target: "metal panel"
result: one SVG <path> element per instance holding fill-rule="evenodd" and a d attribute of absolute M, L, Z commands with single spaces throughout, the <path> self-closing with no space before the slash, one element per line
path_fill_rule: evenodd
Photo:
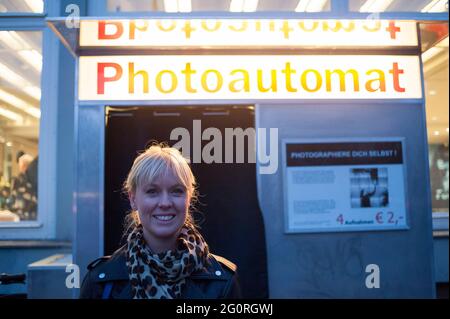
<path fill-rule="evenodd" d="M 78 106 L 76 114 L 75 134 L 76 138 L 76 168 L 74 202 L 75 223 L 74 256 L 74 261 L 80 268 L 81 279 L 86 272 L 86 266 L 93 260 L 103 255 L 103 210 L 104 196 L 103 192 L 104 186 L 104 144 L 105 140 L 104 135 L 105 126 L 104 105 L 98 105 L 96 106 Z"/>
<path fill-rule="evenodd" d="M 279 127 L 279 140 L 287 138 L 340 138 L 351 136 L 360 138 L 401 136 L 405 138 L 407 169 L 407 202 L 410 230 L 382 232 L 361 232 L 309 234 L 284 234 L 283 202 L 281 169 L 274 175 L 259 175 L 258 181 L 259 197 L 265 222 L 273 226 L 266 228 L 270 297 L 279 298 L 429 298 L 434 296 L 433 248 L 431 207 L 429 193 L 427 152 L 426 145 L 426 128 L 424 124 L 424 107 L 422 102 L 408 104 L 374 103 L 327 103 L 311 105 L 306 102 L 295 104 L 266 104 L 257 106 L 256 127 Z M 380 289 L 367 289 L 365 283 L 367 274 L 365 270 L 368 264 L 377 264 L 380 269 Z"/>
<path fill-rule="evenodd" d="M 67 275 L 66 271 L 66 267 L 72 263 L 72 256 L 69 254 L 59 254 L 57 255 L 53 255 L 28 265 L 28 279 L 27 277 L 28 293 L 27 299 L 66 299 L 70 298 L 71 293 L 70 289 L 66 286 L 66 279 Z"/>

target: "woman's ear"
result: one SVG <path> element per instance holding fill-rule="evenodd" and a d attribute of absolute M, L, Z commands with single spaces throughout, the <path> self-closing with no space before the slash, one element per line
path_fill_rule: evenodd
<path fill-rule="evenodd" d="M 130 205 L 133 211 L 136 211 L 137 210 L 135 202 L 135 194 L 133 192 L 129 191 L 128 193 L 128 197 L 129 199 Z"/>

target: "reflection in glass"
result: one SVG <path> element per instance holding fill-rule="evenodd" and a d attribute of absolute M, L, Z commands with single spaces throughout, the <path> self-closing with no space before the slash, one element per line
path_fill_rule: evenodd
<path fill-rule="evenodd" d="M 44 0 L 0 0 L 0 14 L 3 13 L 43 13 L 44 9 Z"/>
<path fill-rule="evenodd" d="M 41 95 L 40 82 L 42 67 L 42 32 L 34 31 L 0 31 L 0 172 L 0 222 L 12 222 L 37 220 L 37 175 L 38 153 L 39 123 L 41 114 L 40 107 L 40 101 Z"/>
<path fill-rule="evenodd" d="M 433 144 L 429 146 L 430 175 L 431 183 L 432 205 L 433 211 L 442 212 L 444 211 L 448 212 L 449 208 L 449 150 L 448 145 L 438 144 Z"/>
<path fill-rule="evenodd" d="M 150 11 L 174 13 L 175 12 L 231 12 L 251 12 L 274 11 L 309 12 L 330 11 L 330 0 L 286 0 L 282 1 L 266 0 L 228 0 L 222 1 L 200 0 L 107 0 L 107 10 L 110 12 L 152 12 Z"/>
<path fill-rule="evenodd" d="M 359 12 L 418 12 L 429 13 L 448 12 L 448 0 L 350 0 L 349 5 L 350 11 Z"/>
<path fill-rule="evenodd" d="M 449 169 L 448 165 L 449 125 L 449 50 L 448 23 L 422 23 L 420 26 L 422 45 L 422 56 L 425 85 L 425 95 L 427 124 L 429 148 L 429 158 L 432 204 L 433 212 L 444 212 L 448 213 L 449 207 Z"/>

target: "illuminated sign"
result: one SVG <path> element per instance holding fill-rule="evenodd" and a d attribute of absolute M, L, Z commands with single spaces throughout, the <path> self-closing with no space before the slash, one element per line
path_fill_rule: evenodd
<path fill-rule="evenodd" d="M 85 20 L 80 23 L 80 47 L 185 47 L 200 47 L 205 48 L 218 47 L 229 48 L 288 47 L 292 48 L 317 46 L 324 47 L 367 47 L 418 46 L 416 22 L 379 20 L 368 19 L 364 20 L 286 20 L 278 19 L 270 20 L 234 19 L 212 20 L 192 19 L 188 20 L 184 19 L 158 20 L 138 19 L 136 20 Z"/>
<path fill-rule="evenodd" d="M 226 55 L 197 56 L 174 55 L 170 56 L 82 56 L 79 60 L 79 100 L 157 100 L 244 99 L 375 99 L 422 98 L 419 60 L 418 56 L 391 56 L 309 55 L 304 56 L 292 55 Z"/>

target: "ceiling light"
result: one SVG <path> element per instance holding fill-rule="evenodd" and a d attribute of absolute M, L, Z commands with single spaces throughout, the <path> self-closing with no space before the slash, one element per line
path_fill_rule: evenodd
<path fill-rule="evenodd" d="M 44 5 L 43 0 L 25 0 L 26 3 L 34 13 L 43 13 L 44 9 Z"/>
<path fill-rule="evenodd" d="M 41 92 L 40 88 L 39 88 L 35 86 L 28 86 L 23 89 L 28 95 L 29 95 L 35 99 L 39 101 L 40 101 L 41 97 Z"/>
<path fill-rule="evenodd" d="M 447 4 L 448 0 L 433 0 L 427 4 L 421 11 L 422 12 L 445 12 L 447 9 Z"/>
<path fill-rule="evenodd" d="M 2 107 L 0 107 L 0 116 L 2 116 L 11 120 L 16 121 L 14 122 L 19 123 L 23 122 L 23 117 L 20 115 L 16 113 L 6 109 Z"/>
<path fill-rule="evenodd" d="M 244 4 L 244 0 L 231 0 L 230 7 L 230 12 L 242 12 Z"/>
<path fill-rule="evenodd" d="M 26 61 L 36 70 L 41 73 L 42 67 L 42 55 L 37 51 L 33 49 L 34 50 L 24 50 L 18 51 L 18 54 Z"/>
<path fill-rule="evenodd" d="M 232 0 L 230 3 L 230 12 L 255 12 L 257 9 L 258 4 L 258 0 Z"/>
<path fill-rule="evenodd" d="M 8 47 L 13 50 L 21 50 L 30 48 L 27 41 L 26 41 L 15 31 L 0 31 L 0 41 Z"/>
<path fill-rule="evenodd" d="M 24 78 L 17 74 L 6 66 L 0 62 L 0 78 L 1 78 L 7 82 L 20 89 L 24 91 L 32 97 L 36 99 L 36 100 L 40 100 L 41 96 L 41 94 L 40 89 L 35 86 L 30 85 L 30 83 L 24 79 Z"/>
<path fill-rule="evenodd" d="M 192 10 L 192 5 L 191 0 L 164 0 L 164 8 L 165 12 L 171 13 L 182 12 L 191 12 Z"/>
<path fill-rule="evenodd" d="M 431 90 L 427 93 L 430 93 L 428 94 L 432 96 L 436 95 L 437 92 L 435 90 Z"/>
<path fill-rule="evenodd" d="M 177 0 L 164 0 L 164 8 L 165 12 L 171 13 L 178 12 L 178 5 Z"/>
<path fill-rule="evenodd" d="M 440 134 L 440 132 L 439 131 L 435 131 L 433 132 L 434 136 L 439 136 Z"/>
<path fill-rule="evenodd" d="M 359 11 L 362 12 L 384 12 L 390 6 L 393 1 L 394 0 L 368 0 L 360 7 Z"/>
<path fill-rule="evenodd" d="M 31 48 L 31 46 L 25 41 L 14 31 L 0 31 L 0 40 L 4 45 L 12 50 L 17 51 L 19 55 L 23 58 L 24 61 L 32 65 L 33 68 L 40 72 L 42 68 L 42 55 L 36 50 Z"/>
<path fill-rule="evenodd" d="M 299 1 L 296 8 L 295 7 L 295 12 L 306 12 L 306 9 L 308 5 L 310 0 L 299 0 Z"/>
<path fill-rule="evenodd" d="M 181 12 L 191 12 L 192 10 L 192 5 L 191 0 L 178 0 L 178 11 Z"/>
<path fill-rule="evenodd" d="M 12 94 L 0 89 L 0 99 L 9 104 L 31 115 L 36 118 L 40 118 L 40 110 L 36 107 L 21 99 Z"/>
<path fill-rule="evenodd" d="M 327 0 L 317 0 L 313 1 L 310 1 L 310 2 L 307 8 L 307 12 L 319 12 L 323 11 L 324 8 L 327 2 Z"/>
<path fill-rule="evenodd" d="M 321 12 L 325 6 L 327 2 L 327 0 L 299 0 L 299 1 L 295 9 L 295 12 Z"/>
<path fill-rule="evenodd" d="M 23 88 L 27 83 L 27 81 L 22 77 L 17 74 L 9 68 L 0 62 L 0 76 L 1 78 L 19 88 Z"/>
<path fill-rule="evenodd" d="M 245 0 L 244 2 L 243 11 L 246 12 L 255 12 L 257 9 L 258 4 L 258 0 Z"/>
<path fill-rule="evenodd" d="M 31 107 L 24 111 L 26 112 L 34 117 L 38 119 L 41 117 L 41 113 L 40 109 L 33 107 Z"/>

